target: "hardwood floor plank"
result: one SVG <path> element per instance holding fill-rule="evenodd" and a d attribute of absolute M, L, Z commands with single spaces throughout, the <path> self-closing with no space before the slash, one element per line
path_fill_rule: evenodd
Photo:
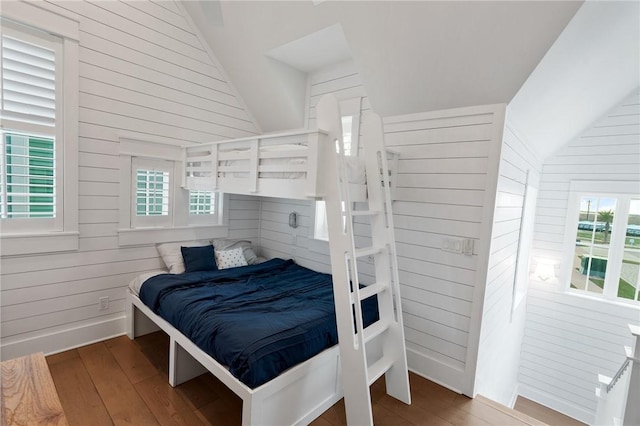
<path fill-rule="evenodd" d="M 395 413 L 399 416 L 409 420 L 412 424 L 422 426 L 422 425 L 437 426 L 454 426 L 442 418 L 423 408 L 426 402 L 420 399 L 414 399 L 411 405 L 407 405 L 390 396 L 386 395 L 377 402 L 377 403 Z"/>
<path fill-rule="evenodd" d="M 47 364 L 50 366 L 59 363 L 67 361 L 71 359 L 79 358 L 79 355 L 76 349 L 71 350 L 52 355 L 46 357 Z"/>
<path fill-rule="evenodd" d="M 158 423 L 152 413 L 138 394 L 112 354 L 104 343 L 97 343 L 77 349 L 93 381 L 95 386 L 103 401 L 115 425 L 154 425 Z"/>
<path fill-rule="evenodd" d="M 136 338 L 133 342 L 147 358 L 157 370 L 163 373 L 168 378 L 169 366 L 169 346 L 170 340 L 167 334 L 161 331 L 160 331 L 141 336 Z"/>
<path fill-rule="evenodd" d="M 530 416 L 521 412 L 509 408 L 487 398 L 480 395 L 479 394 L 476 398 L 477 401 L 481 402 L 486 405 L 509 416 L 514 417 L 522 421 L 526 424 L 532 426 L 546 426 L 545 423 Z"/>
<path fill-rule="evenodd" d="M 69 354 L 64 353 L 47 357 L 47 361 L 62 405 L 70 425 L 76 425 L 81 426 L 89 424 L 99 426 L 113 424 L 105 406 L 93 383 L 91 378 L 76 350 L 71 350 Z"/>
<path fill-rule="evenodd" d="M 135 384 L 134 386 L 137 391 L 161 425 L 174 425 L 195 426 L 203 424 L 194 412 L 192 406 L 180 396 L 180 394 L 169 385 L 166 379 L 158 374 Z"/>
<path fill-rule="evenodd" d="M 144 354 L 142 353 L 136 345 L 131 344 L 130 339 L 126 336 L 121 336 L 116 338 L 108 340 L 104 342 L 106 346 L 112 354 L 130 381 L 134 385 L 139 382 L 152 377 L 157 374 L 157 370 Z"/>
<path fill-rule="evenodd" d="M 210 385 L 210 381 L 206 374 L 205 374 L 188 381 L 174 388 L 179 395 L 187 402 L 194 411 L 220 398 L 218 394 L 211 389 Z"/>
<path fill-rule="evenodd" d="M 216 425 L 235 426 L 240 426 L 242 422 L 242 401 L 239 399 L 234 403 L 227 399 L 220 398 L 212 402 L 197 410 L 196 413 L 205 425 L 218 426 Z"/>
<path fill-rule="evenodd" d="M 161 331 L 131 341 L 125 336 L 52 356 L 47 359 L 59 394 L 71 425 L 95 425 L 120 424 L 143 425 L 151 424 L 202 425 L 237 425 L 241 423 L 242 401 L 211 374 L 205 374 L 171 389 L 168 383 L 168 338 Z M 371 386 L 371 393 L 375 425 L 380 426 L 484 426 L 488 425 L 509 426 L 541 426 L 541 423 L 480 397 L 472 400 L 415 374 L 409 373 L 413 404 L 408 406 L 386 394 L 384 376 Z M 345 402 L 341 400 L 310 424 L 314 426 L 346 426 Z M 582 424 L 566 417 L 569 422 L 549 424 L 578 426 Z"/>
<path fill-rule="evenodd" d="M 0 362 L 0 420 L 3 425 L 34 425 L 67 426 L 68 422 L 65 415 L 43 353 L 32 354 Z"/>
<path fill-rule="evenodd" d="M 551 426 L 586 426 L 585 424 L 579 421 L 543 406 L 532 401 L 522 397 L 518 397 L 515 404 L 514 409 L 541 421 Z"/>
<path fill-rule="evenodd" d="M 489 424 L 498 425 L 503 424 L 517 426 L 529 426 L 529 424 L 514 416 L 510 416 L 498 410 L 496 410 L 485 404 L 480 399 L 472 399 L 460 394 L 456 400 L 456 406 Z"/>

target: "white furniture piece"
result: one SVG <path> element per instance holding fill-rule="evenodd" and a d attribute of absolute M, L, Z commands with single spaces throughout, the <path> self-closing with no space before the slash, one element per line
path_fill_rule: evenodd
<path fill-rule="evenodd" d="M 369 386 L 385 373 L 388 394 L 410 404 L 410 397 L 391 209 L 391 195 L 396 179 L 388 164 L 388 152 L 384 147 L 381 119 L 373 115 L 364 134 L 364 163 L 367 173 L 361 173 L 361 164 L 349 162 L 342 153 L 342 128 L 338 102 L 331 94 L 321 99 L 317 109 L 319 126 L 325 130 L 304 130 L 210 143 L 183 149 L 184 178 L 183 186 L 189 189 L 213 190 L 231 193 L 273 197 L 305 199 L 326 199 L 339 344 L 292 368 L 261 386 L 251 389 L 230 374 L 226 368 L 200 349 L 175 328 L 153 312 L 133 292 L 128 295 L 128 334 L 130 338 L 151 331 L 147 319 L 170 335 L 170 385 L 175 386 L 208 370 L 224 383 L 243 400 L 243 426 L 308 424 L 343 396 L 343 384 L 348 423 L 355 425 L 373 424 Z M 373 247 L 359 249 L 355 247 L 351 223 L 355 215 L 371 217 Z M 359 291 L 356 259 L 372 255 L 375 262 L 376 282 Z M 381 319 L 364 330 L 360 301 L 376 294 Z M 353 212 L 350 204 L 357 201 L 369 203 L 367 209 Z M 397 155 L 391 154 L 392 160 L 397 161 Z"/>

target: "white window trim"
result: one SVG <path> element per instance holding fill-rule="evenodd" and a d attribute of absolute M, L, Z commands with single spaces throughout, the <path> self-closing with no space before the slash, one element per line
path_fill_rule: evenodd
<path fill-rule="evenodd" d="M 58 193 L 64 197 L 60 206 L 56 208 L 58 214 L 62 216 L 62 230 L 46 232 L 38 231 L 7 234 L 2 229 L 2 241 L 0 256 L 6 256 L 54 252 L 73 251 L 78 249 L 78 148 L 79 62 L 79 21 L 72 16 L 48 10 L 45 4 L 36 4 L 10 1 L 2 4 L 1 16 L 14 22 L 47 32 L 62 38 L 62 56 L 63 92 L 62 106 L 60 110 L 62 127 L 62 154 L 59 159 L 64 184 L 59 186 Z"/>
<path fill-rule="evenodd" d="M 182 187 L 184 171 L 184 164 L 182 160 L 182 147 L 166 143 L 137 139 L 135 135 L 124 134 L 119 137 L 120 147 L 120 208 L 118 238 L 120 246 L 144 245 L 157 243 L 228 237 L 228 226 L 226 222 L 228 207 L 228 199 L 226 195 L 217 197 L 216 215 L 214 223 L 203 223 L 196 220 L 191 220 L 188 209 L 189 193 Z M 133 158 L 140 158 L 154 160 L 165 160 L 173 162 L 173 170 L 170 179 L 170 209 L 172 213 L 172 222 L 164 226 L 132 227 L 132 218 L 134 209 L 132 205 L 133 171 Z"/>
<path fill-rule="evenodd" d="M 617 259 L 622 260 L 622 254 L 624 250 L 624 244 L 610 244 L 609 259 L 616 259 L 605 278 L 603 295 L 570 288 L 573 259 L 575 252 L 575 232 L 579 220 L 580 198 L 585 196 L 602 197 L 617 197 L 616 212 L 629 212 L 629 199 L 637 197 L 640 188 L 638 182 L 624 181 L 571 181 L 570 184 L 563 249 L 563 266 L 560 271 L 557 290 L 569 294 L 619 304 L 637 306 L 638 302 L 617 297 L 618 283 L 614 281 L 619 277 L 621 265 L 618 265 Z M 626 235 L 626 226 L 627 214 L 615 214 L 610 241 L 617 242 Z"/>
<path fill-rule="evenodd" d="M 351 131 L 351 155 L 359 156 L 359 141 L 362 97 L 354 97 L 356 98 L 347 99 L 340 101 L 340 111 L 341 117 L 352 116 Z M 315 231 L 316 227 L 316 210 L 318 207 L 318 201 L 314 201 L 310 205 L 309 249 L 309 250 L 320 253 L 327 253 L 329 239 L 318 238 Z"/>

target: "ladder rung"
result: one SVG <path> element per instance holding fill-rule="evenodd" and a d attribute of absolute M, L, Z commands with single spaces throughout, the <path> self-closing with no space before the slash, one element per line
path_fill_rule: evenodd
<path fill-rule="evenodd" d="M 359 292 L 360 300 L 364 300 L 372 296 L 380 293 L 384 291 L 389 288 L 388 282 L 377 282 L 370 285 L 368 285 L 360 289 Z"/>
<path fill-rule="evenodd" d="M 387 321 L 379 320 L 369 326 L 363 330 L 363 336 L 365 343 L 370 341 L 384 332 L 389 328 L 389 322 Z"/>
<path fill-rule="evenodd" d="M 353 215 L 351 216 L 371 216 L 380 214 L 382 212 L 379 210 L 352 210 L 351 214 Z"/>
<path fill-rule="evenodd" d="M 368 368 L 368 375 L 369 385 L 373 384 L 374 382 L 393 366 L 393 360 L 384 356 L 381 358 Z"/>
<path fill-rule="evenodd" d="M 369 247 L 357 249 L 355 250 L 355 254 L 356 258 L 359 258 L 377 254 L 383 251 L 383 247 L 377 247 L 373 246 L 375 247 Z"/>

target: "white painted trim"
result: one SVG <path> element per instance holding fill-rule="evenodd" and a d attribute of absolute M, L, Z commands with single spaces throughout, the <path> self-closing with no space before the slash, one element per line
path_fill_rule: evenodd
<path fill-rule="evenodd" d="M 476 384 L 477 366 L 479 354 L 481 330 L 484 308 L 484 303 L 492 238 L 499 174 L 499 169 L 502 149 L 506 104 L 500 104 L 491 106 L 457 109 L 458 110 L 472 110 L 478 113 L 493 113 L 492 122 L 493 131 L 488 159 L 483 205 L 483 211 L 480 237 L 476 246 L 478 251 L 477 266 L 474 283 L 474 287 L 465 365 L 465 382 L 463 389 L 466 396 L 475 397 L 476 391 Z"/>
<path fill-rule="evenodd" d="M 461 390 L 465 387 L 465 372 L 434 359 L 424 354 L 419 353 L 410 348 L 406 348 L 407 360 L 409 366 L 409 370 L 416 374 L 453 391 L 460 394 L 465 393 Z"/>
<path fill-rule="evenodd" d="M 45 2 L 38 2 L 37 4 L 18 1 L 3 1 L 1 13 L 3 17 L 61 36 L 65 38 L 77 41 L 79 40 L 79 23 L 76 17 L 71 14 L 47 8 Z"/>
<path fill-rule="evenodd" d="M 194 22 L 190 15 L 186 10 L 183 4 L 179 1 L 175 1 L 174 3 L 180 11 L 183 17 L 194 33 L 200 42 L 202 46 L 213 63 L 216 67 L 227 84 L 230 90 L 240 105 L 244 110 L 248 117 L 255 127 L 257 134 L 261 134 L 262 130 L 259 124 L 247 106 L 243 98 L 242 98 L 226 72 L 217 58 L 198 27 Z"/>
<path fill-rule="evenodd" d="M 56 186 L 60 192 L 58 202 L 56 206 L 57 214 L 61 219 L 61 229 L 47 233 L 33 234 L 25 233 L 9 237 L 4 234 L 0 255 L 5 256 L 11 255 L 71 251 L 78 249 L 78 186 L 79 85 L 79 22 L 69 15 L 64 15 L 31 3 L 9 1 L 2 4 L 2 17 L 62 36 L 62 83 L 56 75 L 56 85 L 62 84 L 62 99 L 60 105 L 56 105 L 56 112 L 61 117 L 56 123 L 56 137 L 59 141 L 61 135 L 63 153 L 56 166 L 59 174 L 63 176 L 62 182 L 57 179 Z M 40 240 L 35 241 L 34 235 Z"/>
<path fill-rule="evenodd" d="M 214 225 L 205 226 L 196 225 L 192 226 L 164 227 L 121 229 L 118 230 L 118 241 L 120 246 L 132 246 L 168 242 L 193 240 L 215 238 L 222 238 L 228 236 L 228 226 Z"/>
<path fill-rule="evenodd" d="M 125 334 L 125 316 L 123 312 L 120 316 L 106 320 L 97 321 L 93 323 L 56 332 L 42 335 L 12 342 L 8 342 L 4 341 L 0 347 L 1 354 L 0 359 L 6 360 L 36 352 L 44 352 L 45 356 L 65 351 L 98 342 Z"/>
<path fill-rule="evenodd" d="M 180 161 L 182 157 L 182 147 L 169 144 L 165 142 L 155 142 L 151 140 L 145 140 L 134 138 L 124 138 L 120 137 L 119 142 L 120 142 L 119 149 L 120 155 L 125 155 L 135 157 L 142 157 L 173 161 Z"/>

